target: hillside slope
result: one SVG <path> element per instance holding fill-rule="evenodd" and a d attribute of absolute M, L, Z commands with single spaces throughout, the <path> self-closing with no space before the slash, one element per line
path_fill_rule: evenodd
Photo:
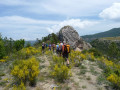
<path fill-rule="evenodd" d="M 0 90 L 54 90 L 52 89 L 57 90 L 113 90 L 113 88 L 111 85 L 115 85 L 118 88 L 120 85 L 115 83 L 119 83 L 119 71 L 120 73 L 119 69 L 120 65 L 118 65 L 110 61 L 106 58 L 102 56 L 98 58 L 99 57 L 94 56 L 93 52 L 84 52 L 74 51 L 72 49 L 70 55 L 69 53 L 70 67 L 66 66 L 66 63 L 64 58 L 60 57 L 55 53 L 51 52 L 53 51 L 48 51 L 48 49 L 46 49 L 44 54 L 42 54 L 41 49 L 41 48 L 28 47 L 23 49 L 14 55 L 14 56 L 8 57 L 4 60 L 0 60 Z M 34 86 L 31 86 L 29 78 L 29 77 L 25 75 L 33 75 L 34 72 L 28 73 L 21 73 L 22 70 L 30 72 L 32 70 L 28 68 L 32 68 L 35 72 L 36 77 L 35 81 L 32 81 L 35 83 Z M 24 83 L 19 85 L 20 82 L 23 82 L 19 80 L 20 78 L 26 76 L 25 78 L 26 78 Z M 21 53 L 26 50 L 30 52 L 24 52 L 24 55 L 21 56 Z M 22 77 L 14 78 L 17 76 L 21 76 Z M 39 74 L 35 71 L 38 70 Z M 114 89 L 115 90 L 120 90 L 120 89 Z M 113 82 L 113 78 L 115 78 L 114 80 Z M 20 59 L 23 58 L 23 60 Z M 9 68 L 10 66 L 11 68 L 11 69 Z M 118 70 L 118 72 L 115 71 Z M 109 70 L 111 71 L 106 71 Z M 27 55 L 27 59 L 26 57 Z M 112 79 L 111 77 L 112 75 Z"/>
<path fill-rule="evenodd" d="M 86 35 L 81 37 L 83 37 L 85 41 L 90 41 L 98 38 L 107 37 L 113 37 L 120 36 L 120 28 L 114 28 L 108 31 L 103 32 L 91 35 Z"/>

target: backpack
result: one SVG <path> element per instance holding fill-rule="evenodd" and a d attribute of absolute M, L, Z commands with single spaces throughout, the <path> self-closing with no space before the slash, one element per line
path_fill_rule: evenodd
<path fill-rule="evenodd" d="M 51 44 L 50 43 L 49 48 L 51 48 Z"/>
<path fill-rule="evenodd" d="M 60 43 L 59 48 L 59 50 L 62 50 L 62 45 Z"/>
<path fill-rule="evenodd" d="M 44 43 L 43 45 L 42 43 L 42 47 L 45 47 Z"/>
<path fill-rule="evenodd" d="M 55 44 L 53 44 L 52 47 L 55 48 Z"/>
<path fill-rule="evenodd" d="M 70 53 L 70 45 L 64 45 L 64 52 Z"/>
<path fill-rule="evenodd" d="M 59 45 L 56 45 L 56 50 L 59 50 Z"/>

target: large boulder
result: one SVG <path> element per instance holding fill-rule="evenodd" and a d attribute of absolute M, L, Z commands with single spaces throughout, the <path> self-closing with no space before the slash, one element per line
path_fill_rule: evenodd
<path fill-rule="evenodd" d="M 63 26 L 65 27 L 61 28 L 58 34 L 59 39 L 60 41 L 64 41 L 68 43 L 69 45 L 70 43 L 70 45 L 74 50 L 78 50 L 81 51 L 82 50 L 91 48 L 91 45 L 83 40 L 79 35 L 75 29 L 74 31 L 74 28 L 70 26 Z"/>

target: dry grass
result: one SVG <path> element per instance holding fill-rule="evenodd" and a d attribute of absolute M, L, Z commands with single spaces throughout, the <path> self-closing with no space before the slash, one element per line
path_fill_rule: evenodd
<path fill-rule="evenodd" d="M 100 39 L 107 40 L 120 40 L 120 37 L 105 37 L 103 38 Z"/>

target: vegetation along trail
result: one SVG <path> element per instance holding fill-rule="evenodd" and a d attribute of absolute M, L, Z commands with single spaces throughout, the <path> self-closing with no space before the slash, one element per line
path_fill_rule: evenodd
<path fill-rule="evenodd" d="M 0 43 L 0 90 L 120 90 L 120 70 L 119 57 L 120 53 L 118 45 L 117 45 L 113 42 L 109 42 L 108 47 L 109 48 L 102 48 L 101 45 L 105 46 L 103 45 L 105 44 L 98 44 L 100 43 L 104 43 L 103 41 L 97 40 L 91 42 L 92 46 L 97 48 L 90 48 L 87 50 L 76 51 L 72 49 L 70 51 L 68 59 L 70 63 L 68 64 L 63 57 L 61 57 L 55 52 L 52 51 L 54 50 L 49 50 L 49 47 L 45 48 L 43 53 L 42 49 L 41 42 L 45 41 L 43 37 L 43 41 L 37 42 L 34 47 L 28 44 L 26 46 L 22 45 L 24 44 L 24 40 L 18 40 L 13 42 L 8 40 L 9 41 L 1 40 Z M 50 38 L 54 43 L 54 38 L 56 42 L 55 34 L 52 35 L 54 36 L 49 36 L 46 40 L 49 39 Z M 9 45 L 5 47 L 4 47 L 3 43 L 7 43 L 4 45 Z M 84 42 L 84 44 L 89 46 L 88 44 Z M 12 47 L 11 49 L 8 47 Z"/>
<path fill-rule="evenodd" d="M 110 67 L 114 67 L 114 69 L 120 68 L 119 67 L 119 65 L 115 65 L 113 62 L 109 61 L 104 57 L 96 57 L 93 52 L 85 51 L 86 52 L 72 51 L 74 50 L 71 51 L 69 59 L 70 59 L 70 67 L 68 68 L 65 64 L 65 62 L 63 58 L 61 57 L 59 57 L 51 51 L 50 52 L 47 48 L 44 54 L 41 53 L 41 48 L 27 47 L 29 48 L 24 48 L 14 55 L 12 55 L 3 59 L 2 58 L 0 64 L 1 69 L 0 76 L 0 89 L 3 90 L 7 90 L 11 89 L 15 90 L 19 89 L 22 90 L 50 90 L 54 87 L 56 87 L 55 90 L 91 90 L 92 87 L 92 90 L 106 90 L 112 88 L 110 85 L 110 84 L 114 82 L 111 76 L 111 74 L 107 76 L 105 76 L 104 69 L 101 68 L 104 67 L 108 69 Z M 39 63 L 39 64 L 36 63 L 40 62 Z M 31 79 L 28 78 L 32 77 L 31 78 Z M 114 64 L 115 66 L 112 65 Z"/>

